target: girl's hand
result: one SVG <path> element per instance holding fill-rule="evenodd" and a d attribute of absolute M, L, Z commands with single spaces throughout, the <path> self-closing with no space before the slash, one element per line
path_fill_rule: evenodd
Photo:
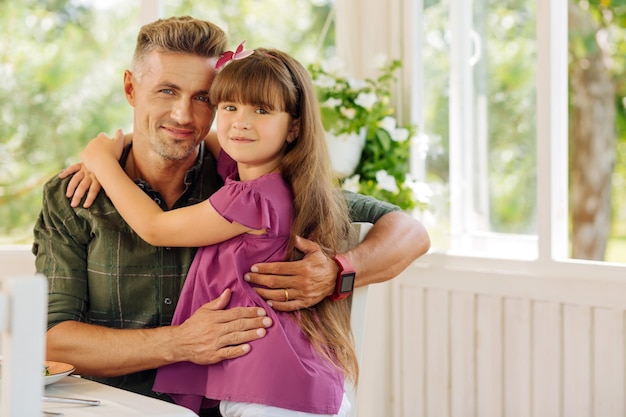
<path fill-rule="evenodd" d="M 125 142 L 125 138 L 121 130 L 118 129 L 115 134 L 114 138 L 110 138 L 103 133 L 100 133 L 95 139 L 91 140 L 85 149 L 80 155 L 82 161 L 87 169 L 97 175 L 98 169 L 101 165 L 100 163 L 107 158 L 118 161 L 122 154 Z"/>
<path fill-rule="evenodd" d="M 60 178 L 65 178 L 74 173 L 68 184 L 66 192 L 66 197 L 71 198 L 71 207 L 78 207 L 83 196 L 87 195 L 83 204 L 83 208 L 90 208 L 102 187 L 93 173 L 87 170 L 83 163 L 76 163 L 64 169 L 59 175 Z"/>
<path fill-rule="evenodd" d="M 86 195 L 83 205 L 84 208 L 90 208 L 102 187 L 93 173 L 87 168 L 83 162 L 78 162 L 64 169 L 59 175 L 60 178 L 65 178 L 74 174 L 67 186 L 66 193 L 66 197 L 71 198 L 71 207 L 78 207 L 82 198 Z M 128 138 L 124 138 L 121 130 L 118 130 L 114 138 L 110 138 L 103 133 L 100 133 L 97 138 L 93 139 L 90 143 L 100 140 L 104 141 L 113 142 L 120 141 L 121 136 L 122 147 L 118 150 L 115 145 L 111 146 L 113 143 L 108 143 L 117 159 L 120 157 L 124 146 L 124 142 L 129 142 Z M 91 150 L 97 155 L 98 147 L 94 146 Z"/>

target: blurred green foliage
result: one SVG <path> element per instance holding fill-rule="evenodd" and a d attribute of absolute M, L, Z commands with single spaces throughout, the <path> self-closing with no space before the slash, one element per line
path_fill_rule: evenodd
<path fill-rule="evenodd" d="M 265 47 L 275 48 L 289 53 L 305 64 L 323 56 L 334 55 L 334 32 L 332 28 L 324 35 L 323 28 L 332 6 L 331 0 L 230 0 L 223 2 L 201 2 L 193 0 L 170 0 L 165 3 L 164 13 L 166 16 L 187 14 L 195 17 L 209 20 L 219 25 L 228 33 L 230 47 L 234 49 L 242 40 L 246 40 L 246 48 Z"/>
<path fill-rule="evenodd" d="M 0 100 L 2 104 L 0 130 L 0 243 L 31 243 L 32 227 L 41 207 L 41 192 L 43 183 L 66 166 L 78 161 L 78 153 L 88 141 L 100 132 L 112 133 L 117 127 L 130 131 L 132 124 L 132 111 L 125 99 L 122 88 L 123 72 L 129 65 L 140 24 L 138 1 L 110 0 L 35 0 L 10 1 L 0 1 L 0 23 L 3 33 L 0 43 Z M 331 6 L 324 1 L 294 0 L 287 2 L 280 0 L 232 0 L 220 2 L 165 1 L 164 16 L 187 14 L 214 21 L 227 31 L 233 45 L 247 38 L 247 47 L 270 46 L 286 50 L 305 62 L 332 51 L 333 35 L 331 30 L 323 40 L 319 37 Z"/>
<path fill-rule="evenodd" d="M 59 0 L 53 1 L 39 1 L 30 0 L 21 2 L 4 2 L 0 4 L 0 25 L 3 29 L 0 51 L 0 100 L 3 104 L 0 128 L 0 242 L 29 242 L 32 238 L 32 225 L 41 206 L 41 187 L 44 182 L 76 159 L 77 152 L 88 140 L 102 131 L 110 131 L 114 126 L 128 127 L 130 114 L 121 89 L 122 71 L 130 57 L 137 25 L 133 26 L 131 8 L 120 6 L 99 15 L 77 2 Z"/>

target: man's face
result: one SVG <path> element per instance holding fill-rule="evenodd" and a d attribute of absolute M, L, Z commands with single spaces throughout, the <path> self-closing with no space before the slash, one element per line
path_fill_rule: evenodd
<path fill-rule="evenodd" d="M 183 160 L 190 157 L 195 157 L 195 151 L 198 145 L 207 135 L 215 116 L 215 109 L 209 102 L 209 90 L 216 73 L 214 68 L 216 59 L 209 59 L 193 55 L 158 52 L 154 51 L 145 58 L 139 76 L 126 72 L 124 82 L 127 99 L 134 108 L 134 141 L 145 141 L 147 146 L 165 160 Z"/>

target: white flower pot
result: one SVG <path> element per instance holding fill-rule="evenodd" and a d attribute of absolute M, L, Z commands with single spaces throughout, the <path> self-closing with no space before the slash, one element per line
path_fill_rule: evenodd
<path fill-rule="evenodd" d="M 343 178 L 351 176 L 359 163 L 362 152 L 365 145 L 366 133 L 366 129 L 362 128 L 359 133 L 355 133 L 336 135 L 330 132 L 326 132 L 326 141 L 330 156 L 333 169 L 337 178 Z"/>

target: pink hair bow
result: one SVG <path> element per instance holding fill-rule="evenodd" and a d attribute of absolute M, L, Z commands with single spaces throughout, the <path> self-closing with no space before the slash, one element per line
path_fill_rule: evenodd
<path fill-rule="evenodd" d="M 240 43 L 235 52 L 231 51 L 227 51 L 223 53 L 216 63 L 215 68 L 218 69 L 226 64 L 231 61 L 245 58 L 249 56 L 254 53 L 254 50 L 244 50 L 244 46 L 245 40 Z"/>

